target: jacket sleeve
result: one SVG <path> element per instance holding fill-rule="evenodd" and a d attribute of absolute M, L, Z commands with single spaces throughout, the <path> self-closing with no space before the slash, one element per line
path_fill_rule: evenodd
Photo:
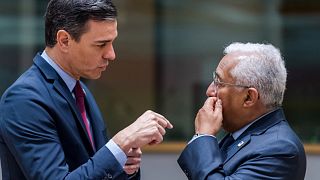
<path fill-rule="evenodd" d="M 140 168 L 137 172 L 131 175 L 128 175 L 128 179 L 131 180 L 140 180 L 140 175 L 141 177 L 140 173 L 141 175 Z"/>
<path fill-rule="evenodd" d="M 179 165 L 189 179 L 198 180 L 207 179 L 210 173 L 214 173 L 223 178 L 222 160 L 221 153 L 220 154 L 218 143 L 215 137 L 209 136 L 203 136 L 194 140 L 189 144 L 187 146 L 181 154 L 178 160 Z"/>

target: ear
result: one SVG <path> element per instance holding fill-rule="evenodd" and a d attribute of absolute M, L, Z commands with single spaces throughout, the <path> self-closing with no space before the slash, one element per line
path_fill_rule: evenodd
<path fill-rule="evenodd" d="M 256 104 L 259 98 L 259 91 L 258 93 L 257 89 L 253 88 L 248 88 L 247 91 L 246 98 L 245 96 L 244 103 L 244 107 L 251 107 Z"/>
<path fill-rule="evenodd" d="M 63 30 L 59 30 L 57 33 L 56 37 L 57 39 L 57 44 L 60 50 L 64 52 L 67 52 L 69 48 L 71 40 L 71 36 L 70 35 L 67 31 Z"/>

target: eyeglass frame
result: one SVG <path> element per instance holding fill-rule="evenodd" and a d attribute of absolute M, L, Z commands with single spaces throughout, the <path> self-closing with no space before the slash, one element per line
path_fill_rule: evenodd
<path fill-rule="evenodd" d="M 219 86 L 224 85 L 238 87 L 247 88 L 251 88 L 251 86 L 242 85 L 238 84 L 230 83 L 220 81 L 219 74 L 218 76 L 217 72 L 213 72 L 213 82 L 215 87 L 219 88 Z"/>

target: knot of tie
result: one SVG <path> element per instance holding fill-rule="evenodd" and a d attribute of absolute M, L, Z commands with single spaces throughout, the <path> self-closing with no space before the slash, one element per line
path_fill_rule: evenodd
<path fill-rule="evenodd" d="M 79 80 L 75 82 L 77 83 L 76 84 L 74 88 L 75 97 L 84 97 L 85 95 L 82 88 Z"/>
<path fill-rule="evenodd" d="M 86 118 L 84 117 L 85 115 L 85 108 L 84 99 L 85 95 L 82 88 L 79 79 L 76 83 L 75 87 L 74 88 L 74 93 L 76 101 L 76 103 L 82 115 L 82 118 Z"/>

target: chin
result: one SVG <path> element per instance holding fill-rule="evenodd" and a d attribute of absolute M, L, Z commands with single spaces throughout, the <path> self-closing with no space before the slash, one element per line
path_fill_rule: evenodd
<path fill-rule="evenodd" d="M 101 77 L 101 73 L 94 75 L 88 75 L 83 77 L 83 78 L 93 80 L 99 79 Z"/>
<path fill-rule="evenodd" d="M 90 78 L 93 80 L 99 79 L 101 76 L 101 74 L 98 74 L 100 75 Z"/>

